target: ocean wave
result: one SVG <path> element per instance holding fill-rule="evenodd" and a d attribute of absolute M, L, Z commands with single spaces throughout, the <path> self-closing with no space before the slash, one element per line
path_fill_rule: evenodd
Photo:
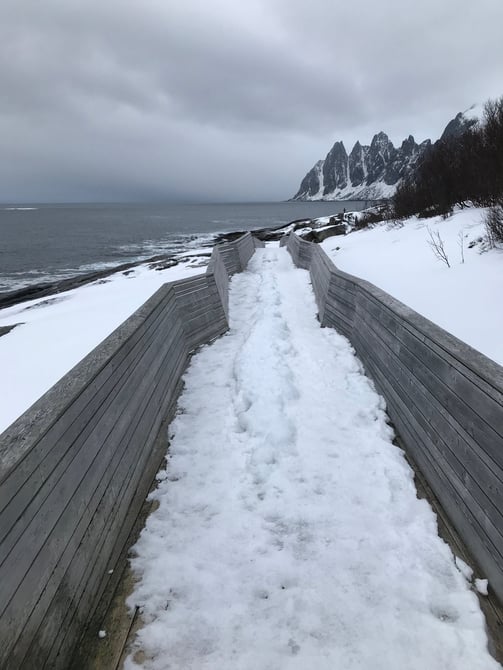
<path fill-rule="evenodd" d="M 164 255 L 181 255 L 212 243 L 218 232 L 211 233 L 177 234 L 161 240 L 148 239 L 140 243 L 121 244 L 109 249 L 107 255 L 111 259 L 85 263 L 76 267 L 35 269 L 31 269 L 0 275 L 0 293 L 4 293 L 24 289 L 37 284 L 42 284 L 64 280 L 77 276 L 114 268 L 125 263 L 141 263 L 155 256 Z"/>

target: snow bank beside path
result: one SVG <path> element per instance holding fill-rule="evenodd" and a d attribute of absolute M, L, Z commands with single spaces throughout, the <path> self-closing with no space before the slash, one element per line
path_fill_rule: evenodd
<path fill-rule="evenodd" d="M 151 516 L 134 550 L 132 565 L 139 579 L 128 604 L 142 606 L 144 626 L 136 636 L 135 653 L 126 661 L 127 670 L 140 666 L 150 670 L 315 670 L 417 670 L 491 670 L 500 666 L 488 655 L 482 613 L 447 545 L 437 535 L 435 516 L 425 501 L 416 498 L 412 473 L 400 450 L 392 445 L 392 432 L 386 422 L 383 403 L 364 374 L 347 340 L 332 330 L 320 328 L 307 272 L 295 269 L 285 249 L 269 248 L 258 250 L 244 273 L 233 277 L 231 285 L 231 331 L 195 356 L 185 377 L 186 386 L 179 402 L 179 412 L 169 430 L 173 433 L 167 470 L 159 473 L 158 508 Z"/>
<path fill-rule="evenodd" d="M 4 430 L 56 382 L 146 301 L 164 283 L 203 272 L 203 267 L 191 267 L 192 263 L 200 266 L 201 258 L 184 260 L 174 267 L 164 270 L 153 270 L 143 264 L 126 273 L 117 273 L 97 282 L 49 297 L 22 303 L 0 311 L 0 327 L 21 324 L 0 339 L 0 433 Z"/>
<path fill-rule="evenodd" d="M 484 209 L 471 208 L 459 211 L 445 221 L 440 217 L 429 219 L 409 218 L 401 228 L 382 224 L 370 229 L 354 232 L 345 237 L 330 238 L 321 245 L 340 269 L 370 281 L 429 319 L 497 362 L 503 365 L 503 310 L 500 305 L 503 292 L 503 250 L 496 249 L 480 254 L 480 244 L 468 249 L 468 243 L 485 235 L 483 220 Z M 428 229 L 441 235 L 450 263 L 450 268 L 436 259 L 428 243 L 429 237 Z M 465 263 L 461 263 L 460 234 L 462 235 Z"/>

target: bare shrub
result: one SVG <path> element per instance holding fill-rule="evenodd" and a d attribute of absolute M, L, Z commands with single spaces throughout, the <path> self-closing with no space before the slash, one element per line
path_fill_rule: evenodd
<path fill-rule="evenodd" d="M 446 264 L 449 268 L 451 267 L 449 261 L 444 245 L 444 242 L 441 237 L 439 231 L 433 231 L 428 227 L 429 238 L 428 243 L 434 254 L 437 259 Z"/>

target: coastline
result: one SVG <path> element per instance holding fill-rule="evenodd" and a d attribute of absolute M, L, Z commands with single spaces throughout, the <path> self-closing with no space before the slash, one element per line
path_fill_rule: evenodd
<path fill-rule="evenodd" d="M 76 204 L 63 206 L 47 205 L 37 207 L 36 211 L 0 211 L 0 227 L 3 235 L 2 258 L 2 285 L 0 289 L 0 309 L 23 302 L 68 290 L 128 269 L 128 264 L 148 263 L 157 258 L 177 258 L 179 254 L 231 241 L 244 232 L 251 231 L 261 239 L 273 241 L 281 237 L 281 229 L 301 220 L 312 220 L 337 214 L 348 203 L 308 202 L 275 202 L 271 203 L 246 203 L 191 205 L 97 205 L 89 206 Z M 37 243 L 42 231 L 53 243 L 41 245 Z M 362 203 L 355 203 L 354 208 L 358 210 Z"/>
<path fill-rule="evenodd" d="M 211 249 L 214 245 L 233 241 L 248 231 L 234 231 L 216 234 L 211 241 L 201 241 L 200 247 L 192 253 L 183 251 L 183 255 L 175 253 L 170 253 L 153 256 L 149 258 L 120 264 L 101 270 L 76 275 L 63 279 L 46 282 L 40 282 L 11 291 L 0 293 L 0 310 L 28 301 L 46 297 L 74 289 L 79 287 L 108 277 L 119 272 L 126 272 L 142 265 L 148 265 L 155 269 L 163 269 L 177 265 L 181 259 L 191 256 L 196 257 L 202 255 L 200 249 Z M 306 219 L 300 219 L 275 227 L 260 228 L 250 231 L 259 239 L 265 241 L 279 240 L 284 233 L 283 229 L 297 222 L 306 221 Z"/>
<path fill-rule="evenodd" d="M 179 262 L 168 254 L 152 257 L 147 259 L 125 263 L 98 271 L 77 275 L 67 278 L 55 281 L 38 283 L 12 291 L 6 292 L 0 294 L 0 309 L 11 307 L 17 304 L 31 300 L 40 298 L 70 290 L 81 286 L 107 277 L 118 272 L 124 272 L 132 269 L 140 265 L 159 263 L 174 260 L 173 266 Z"/>

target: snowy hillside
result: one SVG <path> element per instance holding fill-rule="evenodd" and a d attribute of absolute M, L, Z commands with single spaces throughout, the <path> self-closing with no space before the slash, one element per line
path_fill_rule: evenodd
<path fill-rule="evenodd" d="M 459 211 L 445 221 L 440 217 L 429 219 L 410 218 L 400 228 L 385 222 L 372 228 L 354 232 L 344 237 L 331 237 L 321 245 L 340 269 L 370 281 L 497 362 L 503 365 L 503 311 L 500 306 L 503 292 L 503 249 L 484 250 L 484 245 L 478 242 L 485 234 L 483 221 L 484 209 L 472 208 Z M 436 258 L 430 245 L 430 230 L 434 236 L 438 232 L 443 243 L 451 268 Z"/>

